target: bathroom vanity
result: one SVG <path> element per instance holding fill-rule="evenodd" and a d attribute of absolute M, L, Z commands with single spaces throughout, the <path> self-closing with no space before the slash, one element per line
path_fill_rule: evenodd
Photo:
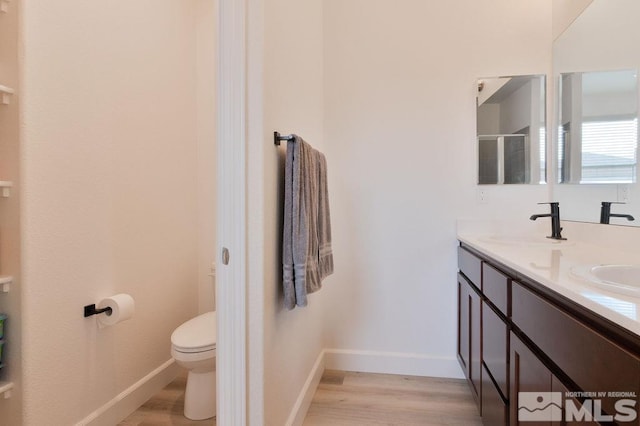
<path fill-rule="evenodd" d="M 639 424 L 640 366 L 640 298 L 630 294 L 617 292 L 588 281 L 581 273 L 587 265 L 598 263 L 615 263 L 614 259 L 630 264 L 638 264 L 637 254 L 613 253 L 588 244 L 539 240 L 492 239 L 459 234 L 458 261 L 458 359 L 467 379 L 485 425 L 517 425 L 528 417 L 538 418 L 538 422 L 527 421 L 522 424 L 566 424 L 556 419 L 581 419 L 591 425 L 613 420 L 617 424 Z M 532 395 L 519 392 L 545 393 L 531 400 Z"/>

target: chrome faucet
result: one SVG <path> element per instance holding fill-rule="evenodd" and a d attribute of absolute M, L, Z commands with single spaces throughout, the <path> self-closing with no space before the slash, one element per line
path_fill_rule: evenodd
<path fill-rule="evenodd" d="M 632 215 L 624 214 L 615 214 L 611 213 L 611 204 L 624 204 L 626 203 L 614 202 L 601 202 L 601 209 L 600 224 L 609 224 L 611 216 L 612 217 L 625 218 L 629 221 L 633 221 L 636 219 Z"/>
<path fill-rule="evenodd" d="M 559 240 L 567 240 L 561 236 L 562 227 L 560 225 L 560 215 L 559 202 L 551 202 L 549 203 L 537 203 L 540 204 L 549 204 L 552 211 L 548 214 L 540 214 L 532 215 L 529 219 L 534 221 L 539 218 L 544 217 L 551 217 L 552 235 L 547 237 L 548 238 Z"/>

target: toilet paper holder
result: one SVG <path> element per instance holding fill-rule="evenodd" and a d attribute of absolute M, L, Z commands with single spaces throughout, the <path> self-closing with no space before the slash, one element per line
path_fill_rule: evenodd
<path fill-rule="evenodd" d="M 112 307 L 107 307 L 99 309 L 96 309 L 96 304 L 92 304 L 84 307 L 84 317 L 87 317 L 103 313 L 107 313 L 107 315 L 111 315 L 112 311 Z"/>

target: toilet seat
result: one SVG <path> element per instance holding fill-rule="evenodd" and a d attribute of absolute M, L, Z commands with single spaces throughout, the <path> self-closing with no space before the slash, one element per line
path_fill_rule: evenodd
<path fill-rule="evenodd" d="M 184 365 L 189 364 L 192 366 L 187 368 L 209 368 L 209 364 L 215 365 L 216 351 L 215 349 L 213 350 L 198 352 L 184 352 L 177 350 L 174 346 L 171 349 L 171 355 L 178 363 L 182 363 Z"/>
<path fill-rule="evenodd" d="M 200 315 L 184 323 L 175 330 L 171 336 L 172 350 L 181 353 L 200 353 L 213 351 L 215 355 L 216 345 L 216 312 L 212 311 Z"/>

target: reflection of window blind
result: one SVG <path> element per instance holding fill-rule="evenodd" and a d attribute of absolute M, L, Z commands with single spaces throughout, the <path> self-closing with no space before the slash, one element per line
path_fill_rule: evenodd
<path fill-rule="evenodd" d="M 565 126 L 558 126 L 558 141 L 557 154 L 558 158 L 557 167 L 557 180 L 560 184 L 566 181 L 564 173 L 565 166 L 565 145 L 566 133 Z"/>
<path fill-rule="evenodd" d="M 634 320 L 637 320 L 638 316 L 636 306 L 636 304 L 631 302 L 626 301 L 596 293 L 584 292 L 582 295 L 594 301 L 600 305 L 604 306 L 615 311 L 616 312 Z"/>
<path fill-rule="evenodd" d="M 591 121 L 583 122 L 582 129 L 582 178 L 581 182 L 586 183 L 628 183 L 635 182 L 635 177 L 638 128 L 636 119 L 631 120 L 601 121 Z"/>

